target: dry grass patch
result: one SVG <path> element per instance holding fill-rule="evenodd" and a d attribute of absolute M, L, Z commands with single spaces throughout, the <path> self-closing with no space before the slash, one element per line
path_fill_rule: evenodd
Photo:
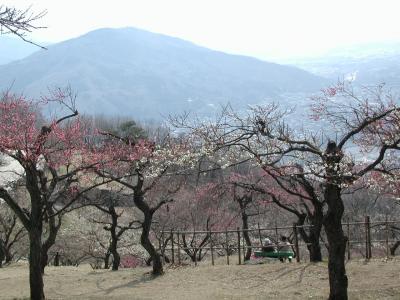
<path fill-rule="evenodd" d="M 327 264 L 270 263 L 261 265 L 228 266 L 224 265 L 211 266 L 207 265 L 167 268 L 165 276 L 154 278 L 150 275 L 148 268 L 126 269 L 115 272 L 107 270 L 92 270 L 89 266 L 73 267 L 47 267 L 45 278 L 45 290 L 48 299 L 209 299 L 326 299 L 328 294 L 328 285 Z M 350 299 L 400 299 L 400 260 L 373 260 L 367 263 L 361 260 L 348 263 L 347 267 L 350 281 L 349 292 Z M 0 299 L 26 298 L 29 296 L 28 281 L 28 270 L 26 265 L 16 264 L 0 270 Z"/>

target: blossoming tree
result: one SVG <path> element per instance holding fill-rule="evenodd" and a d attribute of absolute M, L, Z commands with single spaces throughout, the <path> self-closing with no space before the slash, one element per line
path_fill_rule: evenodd
<path fill-rule="evenodd" d="M 387 166 L 391 154 L 400 150 L 400 110 L 393 98 L 382 86 L 364 88 L 356 92 L 352 86 L 345 82 L 339 82 L 338 84 L 323 90 L 321 94 L 313 97 L 313 117 L 319 127 L 317 133 L 290 127 L 282 118 L 286 113 L 279 110 L 276 105 L 253 107 L 248 115 L 244 117 L 227 109 L 214 124 L 207 123 L 189 127 L 186 122 L 178 122 L 178 125 L 191 129 L 192 133 L 212 144 L 214 149 L 224 151 L 234 159 L 241 155 L 243 160 L 253 161 L 267 172 L 271 167 L 292 168 L 291 174 L 285 174 L 294 177 L 308 195 L 314 194 L 322 208 L 323 216 L 322 222 L 328 239 L 330 299 L 347 299 L 348 280 L 346 274 L 344 260 L 346 241 L 342 228 L 342 218 L 344 211 L 342 193 L 349 187 L 372 171 L 391 173 Z"/>
<path fill-rule="evenodd" d="M 154 246 L 150 238 L 151 228 L 154 215 L 161 207 L 174 200 L 171 195 L 178 191 L 184 176 L 179 176 L 186 169 L 192 168 L 200 154 L 196 151 L 192 151 L 190 147 L 191 143 L 184 140 L 179 140 L 167 137 L 160 144 L 146 139 L 133 140 L 128 137 L 121 137 L 109 132 L 102 132 L 103 138 L 92 152 L 91 160 L 107 162 L 95 166 L 95 172 L 98 176 L 112 180 L 131 192 L 133 203 L 143 215 L 140 221 L 141 231 L 141 244 L 147 251 L 153 264 L 153 275 L 160 275 L 164 272 L 160 254 Z"/>
<path fill-rule="evenodd" d="M 61 214 L 71 207 L 81 192 L 78 187 L 78 181 L 82 171 L 88 166 L 83 166 L 79 154 L 85 150 L 85 131 L 78 120 L 71 121 L 78 115 L 75 105 L 75 97 L 70 89 L 57 89 L 52 91 L 49 97 L 44 97 L 36 103 L 23 97 L 5 93 L 0 102 L 0 153 L 13 159 L 22 167 L 24 187 L 29 197 L 27 207 L 18 201 L 11 192 L 12 186 L 0 186 L 0 196 L 16 215 L 19 219 L 28 233 L 30 247 L 29 254 L 29 279 L 32 299 L 44 299 L 43 284 L 43 275 L 44 267 L 47 263 L 49 248 L 54 244 L 57 233 L 61 225 Z M 47 123 L 40 115 L 41 108 L 50 103 L 56 103 L 68 111 L 63 117 L 53 119 Z M 44 225 L 48 226 L 47 238 L 43 241 Z"/>

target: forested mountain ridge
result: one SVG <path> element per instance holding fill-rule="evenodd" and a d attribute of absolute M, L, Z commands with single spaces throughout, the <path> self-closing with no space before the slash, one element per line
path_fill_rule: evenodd
<path fill-rule="evenodd" d="M 286 93 L 310 93 L 325 85 L 326 80 L 295 67 L 280 65 L 245 56 L 233 55 L 211 50 L 180 39 L 133 28 L 99 29 L 79 37 L 49 46 L 47 51 L 39 51 L 23 59 L 0 67 L 0 86 L 3 90 L 12 84 L 14 91 L 23 93 L 28 96 L 35 96 L 45 93 L 49 87 L 71 85 L 78 95 L 78 107 L 82 112 L 131 115 L 136 118 L 158 118 L 162 115 L 181 112 L 185 110 L 207 113 L 228 102 L 237 107 L 244 107 L 248 104 L 256 104 L 275 99 Z"/>

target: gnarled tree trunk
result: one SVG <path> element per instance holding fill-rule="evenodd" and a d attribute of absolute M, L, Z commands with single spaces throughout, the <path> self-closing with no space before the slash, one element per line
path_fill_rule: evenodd
<path fill-rule="evenodd" d="M 210 240 L 210 235 L 206 234 L 199 244 L 195 244 L 195 236 L 194 232 L 189 245 L 186 238 L 186 234 L 183 233 L 182 236 L 183 251 L 189 256 L 192 262 L 197 262 L 201 261 L 204 257 L 207 251 L 203 252 L 204 248 L 205 247 L 209 244 Z M 209 220 L 208 218 L 206 227 L 208 231 L 209 229 L 209 225 L 208 227 Z"/>
<path fill-rule="evenodd" d="M 142 192 L 143 178 L 139 178 L 134 195 L 134 202 L 136 206 L 143 214 L 142 231 L 140 240 L 142 245 L 150 256 L 153 264 L 153 268 L 152 275 L 161 275 L 164 273 L 161 259 L 161 255 L 157 251 L 151 242 L 149 237 L 154 210 L 150 208 L 150 206 L 144 201 L 144 197 Z"/>
<path fill-rule="evenodd" d="M 235 186 L 234 193 L 234 200 L 238 202 L 240 208 L 242 223 L 242 227 L 243 237 L 245 241 L 246 245 L 246 252 L 244 258 L 245 262 L 246 261 L 250 260 L 251 254 L 252 253 L 251 242 L 249 235 L 248 228 L 249 228 L 248 221 L 249 215 L 246 210 L 248 206 L 252 201 L 253 197 L 251 193 L 249 195 L 248 193 L 242 196 L 237 195 L 236 191 L 236 187 Z"/>
<path fill-rule="evenodd" d="M 109 209 L 110 214 L 112 219 L 111 228 L 110 226 L 111 238 L 111 242 L 109 250 L 113 257 L 112 269 L 113 271 L 117 271 L 119 267 L 120 263 L 120 256 L 117 249 L 118 242 L 118 238 L 116 230 L 117 230 L 118 220 L 118 215 L 115 210 L 114 206 L 110 206 Z"/>
<path fill-rule="evenodd" d="M 322 262 L 322 255 L 320 243 L 320 238 L 323 222 L 323 215 L 322 210 L 315 207 L 315 211 L 314 211 L 313 215 L 308 215 L 310 221 L 310 225 L 313 225 L 309 229 L 308 234 L 303 227 L 299 227 L 299 232 L 302 238 L 307 244 L 307 248 L 309 252 L 309 256 L 310 262 Z M 297 225 L 304 225 L 306 216 L 304 213 L 298 220 Z"/>
<path fill-rule="evenodd" d="M 394 245 L 391 247 L 390 248 L 390 254 L 393 256 L 395 256 L 395 253 L 397 249 L 400 245 L 400 241 L 396 241 Z"/>
<path fill-rule="evenodd" d="M 149 254 L 151 258 L 153 265 L 153 269 L 152 274 L 155 275 L 161 275 L 164 273 L 160 254 L 157 252 L 155 248 L 151 242 L 149 238 L 150 229 L 152 220 L 152 215 L 149 211 L 145 213 L 145 212 L 141 211 L 144 213 L 144 219 L 142 224 L 141 243 L 141 244 L 146 250 Z"/>
<path fill-rule="evenodd" d="M 112 270 L 115 271 L 117 271 L 119 269 L 120 261 L 120 256 L 119 254 L 116 250 L 112 252 L 113 258 Z"/>
<path fill-rule="evenodd" d="M 345 254 L 347 238 L 344 234 L 341 223 L 344 211 L 344 205 L 341 197 L 340 176 L 339 164 L 342 158 L 341 153 L 334 142 L 329 142 L 326 154 L 327 167 L 326 172 L 327 176 L 325 186 L 324 197 L 328 207 L 328 209 L 324 218 L 324 226 L 328 241 L 328 248 L 329 260 L 328 264 L 330 291 L 329 300 L 347 300 L 348 298 L 347 292 L 348 284 L 348 280 L 345 267 Z"/>
<path fill-rule="evenodd" d="M 309 252 L 309 256 L 310 262 L 321 262 L 322 260 L 321 245 L 320 247 L 319 238 L 315 236 L 317 235 L 310 235 L 310 244 L 306 246 Z"/>
<path fill-rule="evenodd" d="M 31 299 L 34 300 L 40 300 L 45 299 L 44 294 L 43 274 L 42 269 L 42 244 L 41 240 L 42 230 L 36 227 L 32 227 L 29 233 L 30 248 L 29 257 L 29 276 Z"/>
<path fill-rule="evenodd" d="M 105 253 L 104 262 L 104 269 L 109 269 L 110 264 L 109 261 L 110 263 L 110 258 L 111 254 L 108 250 L 106 254 Z"/>
<path fill-rule="evenodd" d="M 11 252 L 10 248 L 6 248 L 5 257 L 5 263 L 7 264 L 11 262 L 12 260 L 14 255 Z"/>
<path fill-rule="evenodd" d="M 52 214 L 54 214 L 54 211 L 52 207 L 48 207 L 50 208 L 47 208 L 48 219 L 49 229 L 49 234 L 47 238 L 43 244 L 41 249 L 42 257 L 41 265 L 42 273 L 44 273 L 44 268 L 48 265 L 49 261 L 49 257 L 48 253 L 51 247 L 55 244 L 57 235 L 59 230 L 61 226 L 61 216 L 58 217 L 58 221 L 56 223 L 56 217 Z"/>
<path fill-rule="evenodd" d="M 324 225 L 327 236 L 329 248 L 328 247 L 329 259 L 328 267 L 329 271 L 330 294 L 329 299 L 332 300 L 347 300 L 347 295 L 348 279 L 346 275 L 345 264 L 345 257 L 346 243 L 347 239 L 344 235 L 342 228 L 341 219 L 344 209 L 340 194 L 328 188 L 326 193 L 332 193 L 328 197 L 328 211 L 324 221 Z"/>
<path fill-rule="evenodd" d="M 60 257 L 59 252 L 57 252 L 54 258 L 54 266 L 58 266 L 56 267 L 60 266 Z"/>
<path fill-rule="evenodd" d="M 246 253 L 244 257 L 245 262 L 246 261 L 250 260 L 252 250 L 251 246 L 251 241 L 249 235 L 248 228 L 249 230 L 248 220 L 248 216 L 245 210 L 246 209 L 242 209 L 241 218 L 242 216 L 242 223 L 243 235 L 246 245 Z"/>

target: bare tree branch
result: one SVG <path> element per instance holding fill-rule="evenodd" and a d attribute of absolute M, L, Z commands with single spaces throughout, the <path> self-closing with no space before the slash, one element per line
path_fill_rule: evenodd
<path fill-rule="evenodd" d="M 0 5 L 0 34 L 13 34 L 17 36 L 26 42 L 41 48 L 44 49 L 48 49 L 26 38 L 28 32 L 29 34 L 34 30 L 46 28 L 47 27 L 39 26 L 35 25 L 35 22 L 41 19 L 47 14 L 46 9 L 38 13 L 33 13 L 31 10 L 31 6 L 26 9 L 21 10 L 11 7 Z"/>

